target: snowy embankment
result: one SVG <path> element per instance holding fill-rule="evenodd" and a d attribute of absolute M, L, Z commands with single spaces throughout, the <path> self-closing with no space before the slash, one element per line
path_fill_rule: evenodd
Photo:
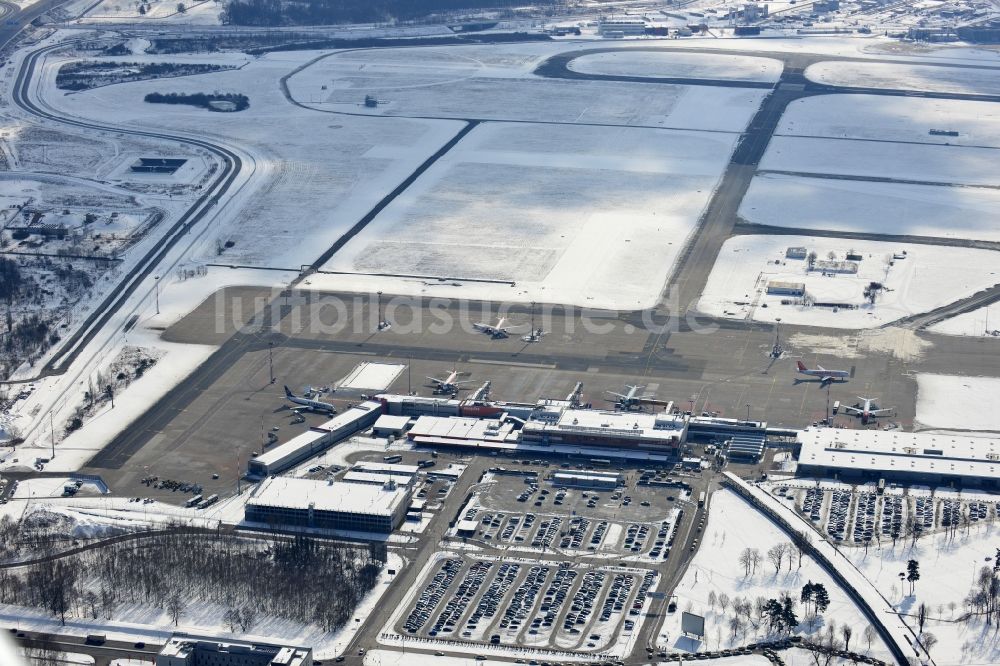
<path fill-rule="evenodd" d="M 816 641 L 829 625 L 851 626 L 859 638 L 868 622 L 858 608 L 817 562 L 805 555 L 799 568 L 796 555 L 787 552 L 778 572 L 765 555 L 772 546 L 790 542 L 790 536 L 767 517 L 730 490 L 721 490 L 712 495 L 708 521 L 704 533 L 704 540 L 675 591 L 678 611 L 666 616 L 657 640 L 659 646 L 675 650 L 698 651 L 725 649 L 774 637 L 763 623 L 757 628 L 745 620 L 734 629 L 733 620 L 737 615 L 732 605 L 739 598 L 754 604 L 757 597 L 776 598 L 785 591 L 796 601 L 805 582 L 821 583 L 827 588 L 831 600 L 829 608 L 822 616 L 807 619 L 801 608 L 797 610 L 802 621 L 796 633 Z M 680 633 L 681 612 L 686 611 L 705 616 L 706 634 L 702 642 Z M 738 559 L 746 548 L 757 549 L 762 561 L 748 573 Z M 888 657 L 888 650 L 879 642 L 873 642 L 871 654 L 882 659 Z"/>
<path fill-rule="evenodd" d="M 839 549 L 816 533 L 792 508 L 761 488 L 745 481 L 730 472 L 724 472 L 726 479 L 734 488 L 739 488 L 742 494 L 768 509 L 772 515 L 779 519 L 787 530 L 808 534 L 816 554 L 825 560 L 824 570 L 835 571 L 851 592 L 867 606 L 866 618 L 870 621 L 877 619 L 885 632 L 883 636 L 894 643 L 885 647 L 893 653 L 899 652 L 907 658 L 911 656 L 919 659 L 927 656 L 913 646 L 914 632 L 895 612 L 888 600 Z"/>

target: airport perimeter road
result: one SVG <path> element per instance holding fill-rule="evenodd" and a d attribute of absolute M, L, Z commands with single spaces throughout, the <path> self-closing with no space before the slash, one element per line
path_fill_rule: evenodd
<path fill-rule="evenodd" d="M 241 173 L 244 166 L 242 158 L 235 152 L 224 146 L 200 139 L 157 132 L 126 129 L 63 117 L 40 107 L 32 100 L 30 93 L 32 78 L 41 59 L 51 52 L 65 47 L 64 43 L 35 50 L 23 59 L 17 74 L 13 91 L 13 101 L 22 109 L 41 119 L 77 128 L 128 135 L 184 144 L 206 150 L 218 158 L 222 167 L 217 175 L 190 208 L 186 210 L 120 281 L 116 289 L 109 293 L 74 332 L 69 336 L 36 377 L 22 380 L 16 383 L 35 381 L 38 377 L 62 374 L 87 345 L 128 300 L 143 281 L 157 272 L 160 264 L 179 241 L 220 204 Z"/>
<path fill-rule="evenodd" d="M 24 647 L 40 649 L 52 652 L 80 653 L 89 655 L 94 658 L 94 666 L 107 666 L 114 660 L 134 659 L 152 662 L 164 645 L 144 644 L 138 648 L 136 643 L 120 641 L 106 641 L 98 645 L 87 642 L 86 638 L 71 635 L 19 630 L 8 634 Z M 12 622 L 8 620 L 4 625 L 3 631 L 8 631 L 8 626 L 16 629 L 16 621 Z"/>

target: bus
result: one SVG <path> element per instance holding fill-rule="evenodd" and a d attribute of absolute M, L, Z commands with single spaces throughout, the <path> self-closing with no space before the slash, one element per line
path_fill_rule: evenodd
<path fill-rule="evenodd" d="M 704 492 L 700 492 L 698 498 L 698 507 L 703 507 L 705 506 L 706 498 L 706 493 Z"/>
<path fill-rule="evenodd" d="M 611 464 L 611 460 L 604 458 L 591 458 L 590 463 L 595 466 L 604 467 L 609 467 Z"/>
<path fill-rule="evenodd" d="M 190 498 L 185 502 L 185 506 L 188 508 L 194 507 L 202 501 L 203 497 L 200 493 Z"/>
<path fill-rule="evenodd" d="M 402 461 L 402 455 L 390 455 L 383 458 L 384 462 L 388 464 L 393 464 L 398 463 Z"/>

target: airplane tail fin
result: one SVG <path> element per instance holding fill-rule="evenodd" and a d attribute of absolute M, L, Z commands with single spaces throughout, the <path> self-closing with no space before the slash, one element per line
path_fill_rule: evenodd
<path fill-rule="evenodd" d="M 290 398 L 295 397 L 287 385 L 285 385 L 284 388 L 285 394 L 287 398 Z"/>
<path fill-rule="evenodd" d="M 803 372 L 807 370 L 807 368 L 803 363 L 802 361 L 797 361 L 797 367 L 800 372 Z"/>

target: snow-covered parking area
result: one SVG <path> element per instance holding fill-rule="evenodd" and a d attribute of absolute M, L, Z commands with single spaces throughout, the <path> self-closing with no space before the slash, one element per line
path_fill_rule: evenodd
<path fill-rule="evenodd" d="M 698 305 L 699 311 L 713 316 L 850 329 L 872 328 L 914 313 L 926 312 L 994 285 L 999 271 L 994 251 L 924 245 L 799 236 L 773 236 L 745 235 L 731 238 L 725 242 Z M 816 262 L 839 262 L 839 266 L 830 270 L 808 270 L 809 259 L 786 258 L 788 248 L 801 247 L 816 254 Z M 769 283 L 790 283 L 804 286 L 806 297 L 767 292 Z M 873 281 L 885 287 L 878 293 L 872 306 L 864 293 Z M 858 272 L 852 274 L 833 272 L 853 264 Z M 862 258 L 847 262 L 846 257 L 851 251 Z"/>

